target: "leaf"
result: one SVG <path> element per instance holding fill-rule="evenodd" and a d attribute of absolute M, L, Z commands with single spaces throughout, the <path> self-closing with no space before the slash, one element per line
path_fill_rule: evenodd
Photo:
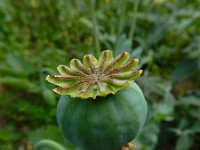
<path fill-rule="evenodd" d="M 20 56 L 13 53 L 9 53 L 11 54 L 8 54 L 7 58 L 7 62 L 9 63 L 11 67 L 10 69 L 17 73 L 21 75 L 29 75 L 32 71 L 31 65 L 29 61 L 26 60 Z"/>
<path fill-rule="evenodd" d="M 52 91 L 52 90 L 46 88 L 42 91 L 42 95 L 46 103 L 52 106 L 54 106 L 56 103 L 56 99 L 55 95 Z"/>
<path fill-rule="evenodd" d="M 177 30 L 180 32 L 184 31 L 184 30 L 192 24 L 196 19 L 200 17 L 200 16 L 199 12 L 195 12 L 197 13 L 193 13 L 193 15 L 190 15 L 192 16 L 187 19 L 185 19 L 178 24 L 177 26 Z"/>
<path fill-rule="evenodd" d="M 199 120 L 195 121 L 194 125 L 191 127 L 191 131 L 192 130 L 197 133 L 200 133 L 200 117 Z M 198 113 L 199 115 L 200 110 Z"/>
<path fill-rule="evenodd" d="M 0 79 L 0 84 L 2 84 L 10 86 L 14 88 L 21 89 L 28 92 L 36 93 L 40 91 L 40 87 L 36 84 L 35 83 L 31 83 L 28 79 L 24 78 L 12 77 L 3 77 L 1 78 Z"/>
<path fill-rule="evenodd" d="M 157 104 L 154 104 L 154 108 L 155 112 L 154 111 L 155 115 L 154 113 L 154 119 L 157 121 L 162 121 L 164 120 L 169 121 L 173 120 L 173 113 L 174 107 L 172 107 L 169 105 L 165 103 L 161 103 Z"/>
<path fill-rule="evenodd" d="M 166 117 L 165 116 L 165 120 L 169 121 L 173 119 L 175 104 L 175 100 L 176 100 L 174 96 L 170 91 L 171 91 L 171 86 L 169 86 L 165 85 L 166 90 L 165 93 L 163 101 L 163 104 L 164 102 L 163 106 L 167 107 L 164 109 L 165 110 L 164 113 Z M 160 112 L 163 112 L 163 110 L 162 111 Z"/>
<path fill-rule="evenodd" d="M 141 46 L 139 46 L 133 50 L 130 57 L 133 58 L 137 58 L 138 60 L 141 56 L 143 51 L 143 47 Z"/>
<path fill-rule="evenodd" d="M 178 139 L 175 150 L 189 150 L 191 147 L 193 143 L 193 136 L 192 135 L 184 134 L 182 135 L 178 138 Z"/>
<path fill-rule="evenodd" d="M 181 103 L 187 106 L 191 105 L 192 106 L 200 107 L 200 98 L 199 98 L 195 96 L 191 95 L 189 96 L 183 97 L 180 99 Z"/>
<path fill-rule="evenodd" d="M 151 123 L 146 124 L 144 128 L 143 128 L 141 133 L 139 135 L 134 141 L 135 144 L 136 142 L 136 149 L 149 150 L 153 150 L 157 143 L 159 131 L 159 124 L 158 124 L 154 122 L 149 122 Z"/>
<path fill-rule="evenodd" d="M 141 77 L 137 79 L 143 86 L 144 87 L 144 91 L 145 95 L 153 97 L 152 96 L 152 94 L 157 94 L 162 96 L 166 93 L 164 93 L 164 89 L 163 89 L 158 85 L 161 84 L 161 79 L 159 77 L 153 76 L 141 76 Z"/>
<path fill-rule="evenodd" d="M 27 79 L 26 78 L 22 78 L 8 77 L 4 77 L 0 78 L 0 84 L 3 84 L 18 88 L 27 89 L 29 87 L 29 83 Z"/>
<path fill-rule="evenodd" d="M 199 116 L 200 112 L 200 107 L 195 108 L 197 109 L 188 109 L 189 112 L 191 116 L 195 118 L 200 121 L 200 114 Z M 188 108 L 192 108 L 189 104 Z M 198 121 L 197 120 L 197 122 L 198 122 Z M 196 123 L 196 122 L 195 121 L 195 123 Z M 199 129 L 200 129 L 200 128 L 199 127 Z"/>
<path fill-rule="evenodd" d="M 84 25 L 90 29 L 94 28 L 93 27 L 93 26 L 92 22 L 88 19 L 84 17 L 81 17 L 79 20 L 80 23 Z"/>
<path fill-rule="evenodd" d="M 59 128 L 54 126 L 46 126 L 48 127 L 43 127 L 31 132 L 29 136 L 29 138 L 31 142 L 33 145 L 42 140 L 45 139 L 51 140 L 61 144 L 61 145 L 66 147 L 67 150 L 76 150 L 73 146 L 66 141 L 65 141 L 60 132 Z"/>
<path fill-rule="evenodd" d="M 197 61 L 191 60 L 187 60 L 185 61 L 176 67 L 172 74 L 171 79 L 171 80 L 173 83 L 180 82 L 187 79 L 196 73 L 198 66 L 198 65 Z"/>
<path fill-rule="evenodd" d="M 116 42 L 116 46 L 115 55 L 117 55 L 123 52 L 124 51 L 130 52 L 129 51 L 131 50 L 132 42 L 129 38 L 128 40 L 125 34 L 122 34 L 119 38 L 117 44 Z"/>
<path fill-rule="evenodd" d="M 161 39 L 162 41 L 162 38 L 164 38 L 169 30 L 170 30 L 170 26 L 171 27 L 169 23 L 165 22 L 164 23 L 160 22 L 157 23 L 156 21 L 156 23 L 153 30 L 151 31 L 147 38 L 147 43 L 150 47 L 151 46 L 158 43 Z"/>

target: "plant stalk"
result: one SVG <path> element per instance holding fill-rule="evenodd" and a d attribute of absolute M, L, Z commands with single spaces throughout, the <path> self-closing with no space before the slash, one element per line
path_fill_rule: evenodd
<path fill-rule="evenodd" d="M 40 141 L 35 144 L 33 149 L 35 150 L 39 150 L 43 148 L 48 148 L 56 150 L 66 150 L 63 146 L 54 141 L 46 139 L 44 139 Z"/>
<path fill-rule="evenodd" d="M 119 43 L 119 40 L 121 33 L 123 29 L 124 21 L 124 17 L 126 9 L 127 4 L 127 0 L 124 0 L 123 2 L 122 0 L 120 4 L 119 2 L 120 6 L 121 8 L 122 6 L 120 14 L 119 25 L 117 31 L 117 37 L 115 47 L 115 52 L 116 50 L 117 46 L 116 48 L 118 41 Z"/>
<path fill-rule="evenodd" d="M 96 51 L 96 55 L 99 56 L 101 51 L 100 48 L 100 42 L 98 36 L 98 35 L 97 20 L 95 12 L 95 0 L 90 0 L 90 7 L 92 19 L 93 25 L 93 32 L 95 39 L 95 45 Z"/>
<path fill-rule="evenodd" d="M 132 42 L 133 40 L 135 31 L 137 20 L 137 14 L 139 6 L 139 1 L 141 0 L 136 0 L 134 5 L 133 8 L 132 24 L 129 34 L 129 37 L 128 35 L 129 39 L 131 39 Z"/>

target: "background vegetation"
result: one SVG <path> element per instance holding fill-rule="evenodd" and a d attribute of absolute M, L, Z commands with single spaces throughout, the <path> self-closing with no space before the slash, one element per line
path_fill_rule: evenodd
<path fill-rule="evenodd" d="M 63 64 L 68 64 L 69 60 L 75 57 L 80 58 L 87 53 L 92 53 L 96 55 L 102 50 L 107 49 L 112 49 L 116 55 L 124 50 L 129 51 L 132 57 L 141 59 L 140 66 L 144 71 L 143 75 L 136 82 L 140 85 L 143 90 L 149 106 L 149 115 L 145 126 L 141 134 L 135 141 L 137 149 L 142 150 L 200 150 L 200 29 L 200 1 L 188 0 L 105 0 L 98 1 L 92 0 L 56 0 L 1 0 L 0 3 L 0 149 L 5 150 L 31 150 L 33 144 L 42 139 L 51 139 L 58 142 L 63 145 L 67 146 L 69 150 L 74 148 L 64 141 L 58 130 L 55 116 L 56 104 L 59 96 L 51 91 L 52 86 L 45 81 L 46 74 L 56 74 L 56 65 Z"/>

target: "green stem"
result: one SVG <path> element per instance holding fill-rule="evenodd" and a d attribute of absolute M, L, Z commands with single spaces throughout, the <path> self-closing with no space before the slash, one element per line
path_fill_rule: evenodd
<path fill-rule="evenodd" d="M 95 39 L 95 45 L 96 51 L 96 55 L 99 56 L 101 51 L 100 48 L 100 42 L 98 36 L 97 20 L 96 18 L 95 11 L 95 0 L 90 0 L 90 8 L 92 17 L 93 27 L 93 32 Z"/>
<path fill-rule="evenodd" d="M 132 24 L 129 34 L 129 40 L 130 38 L 132 42 L 133 41 L 135 30 L 136 25 L 137 21 L 137 14 L 139 5 L 139 1 L 141 0 L 136 0 L 134 6 L 133 7 L 133 11 Z"/>
<path fill-rule="evenodd" d="M 127 0 L 123 0 L 125 1 L 119 1 L 122 3 L 119 3 L 121 8 L 120 16 L 118 29 L 117 30 L 117 37 L 115 47 L 115 51 L 114 52 L 118 51 L 117 48 L 118 43 L 117 45 L 118 41 L 119 42 L 120 35 L 123 29 L 124 21 L 124 17 L 127 4 Z"/>
<path fill-rule="evenodd" d="M 34 150 L 39 150 L 45 147 L 46 148 L 50 148 L 56 150 L 67 150 L 65 148 L 56 142 L 51 140 L 43 139 L 45 140 L 42 140 L 38 142 L 34 145 Z"/>
<path fill-rule="evenodd" d="M 127 0 L 123 0 L 125 1 L 120 1 L 122 2 L 121 7 L 122 7 L 121 10 L 119 24 L 117 33 L 117 37 L 119 37 L 122 31 L 124 23 L 124 17 L 127 4 Z"/>

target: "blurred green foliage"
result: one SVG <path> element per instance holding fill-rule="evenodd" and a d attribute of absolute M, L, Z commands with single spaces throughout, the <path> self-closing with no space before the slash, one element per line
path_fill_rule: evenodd
<path fill-rule="evenodd" d="M 143 76 L 136 81 L 143 90 L 149 106 L 149 113 L 147 122 L 142 132 L 134 142 L 138 150 L 200 150 L 200 53 L 200 1 L 178 0 L 105 0 L 100 1 L 90 0 L 76 0 L 72 1 L 68 0 L 1 0 L 0 3 L 0 149 L 7 150 L 25 149 L 31 150 L 33 144 L 42 139 L 48 139 L 53 140 L 70 149 L 74 149 L 70 144 L 65 141 L 60 134 L 56 124 L 55 113 L 58 96 L 51 91 L 51 86 L 45 80 L 46 74 L 55 74 L 57 65 L 60 64 L 68 64 L 70 59 L 76 57 L 81 58 L 84 54 L 89 53 L 98 55 L 99 50 L 112 49 L 116 55 L 124 50 L 129 51 L 132 57 L 141 59 L 140 66 L 144 71 Z"/>

